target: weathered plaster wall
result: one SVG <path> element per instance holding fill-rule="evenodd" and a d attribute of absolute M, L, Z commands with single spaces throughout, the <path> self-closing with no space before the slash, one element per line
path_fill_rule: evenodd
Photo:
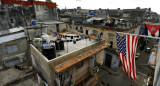
<path fill-rule="evenodd" d="M 83 76 L 90 71 L 88 71 L 89 63 L 88 59 L 85 60 L 83 60 L 83 66 L 78 69 L 77 70 L 75 65 L 74 67 L 71 81 L 74 81 L 72 82 L 79 80 L 81 80 L 79 79 L 83 77 L 81 76 Z"/>
<path fill-rule="evenodd" d="M 96 53 L 96 57 L 97 63 L 101 64 L 102 65 L 103 65 L 104 55 L 104 50 L 102 50 Z"/>
<path fill-rule="evenodd" d="M 33 7 L 23 7 L 19 5 L 20 6 L 16 5 L 17 6 L 13 5 L 2 4 L 0 7 L 1 10 L 0 11 L 1 11 L 0 16 L 0 21 L 1 19 L 0 24 L 0 30 L 6 30 L 10 28 L 21 26 L 23 26 L 30 25 L 31 23 L 32 18 L 34 18 L 34 11 Z M 26 22 L 29 21 L 29 24 Z"/>
<path fill-rule="evenodd" d="M 23 38 L 19 39 L 12 41 L 6 43 L 0 44 L 0 60 L 5 57 L 13 56 L 21 53 L 26 53 L 28 49 L 27 44 L 27 42 L 26 38 Z M 16 44 L 18 48 L 18 52 L 13 53 L 9 54 L 8 54 L 7 50 L 7 46 L 11 45 L 15 44 Z"/>
<path fill-rule="evenodd" d="M 94 34 L 95 31 L 99 32 L 96 34 L 101 34 L 99 33 L 103 32 L 103 36 L 102 36 L 105 40 L 107 43 L 111 43 L 110 42 L 109 36 L 112 35 L 113 37 L 113 48 L 117 49 L 115 48 L 117 48 L 116 35 L 115 31 L 116 32 L 115 30 L 111 30 L 106 28 L 107 29 L 103 29 L 98 27 L 93 27 L 83 26 L 83 31 L 84 29 L 83 33 L 86 33 L 86 30 L 88 30 L 89 35 L 92 34 Z M 128 33 L 133 31 L 139 28 L 132 28 L 134 29 L 129 31 L 125 31 L 123 32 L 128 32 Z"/>
<path fill-rule="evenodd" d="M 57 24 L 52 24 L 54 25 L 48 25 L 47 29 L 47 33 L 51 33 L 50 30 L 55 31 L 53 32 L 57 32 L 56 25 Z M 68 25 L 65 23 L 61 23 L 63 24 L 59 24 L 59 29 L 61 33 L 63 30 L 68 28 Z"/>
<path fill-rule="evenodd" d="M 47 6 L 41 5 L 34 5 L 34 7 L 36 14 L 36 19 L 42 21 L 50 21 L 57 20 L 57 12 L 56 8 L 48 8 Z"/>

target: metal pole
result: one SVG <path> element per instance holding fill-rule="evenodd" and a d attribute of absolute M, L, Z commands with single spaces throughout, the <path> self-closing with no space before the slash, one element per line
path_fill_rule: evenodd
<path fill-rule="evenodd" d="M 68 41 L 67 43 L 67 54 L 68 52 Z"/>
<path fill-rule="evenodd" d="M 121 32 L 115 32 L 117 33 L 126 35 L 130 35 L 142 37 L 147 38 L 160 39 L 160 37 L 155 37 L 142 35 L 136 34 L 127 33 Z"/>

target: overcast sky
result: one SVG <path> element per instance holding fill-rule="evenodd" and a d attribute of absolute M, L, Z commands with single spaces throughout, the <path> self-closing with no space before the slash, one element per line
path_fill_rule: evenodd
<path fill-rule="evenodd" d="M 58 7 L 62 9 L 66 7 L 67 9 L 72 8 L 76 8 L 77 6 L 81 6 L 82 9 L 100 9 L 98 8 L 107 9 L 118 9 L 116 8 L 126 9 L 139 7 L 144 8 L 148 8 L 150 7 L 152 11 L 154 11 L 158 13 L 159 15 L 160 13 L 160 0 L 52 0 L 52 1 L 57 3 Z"/>

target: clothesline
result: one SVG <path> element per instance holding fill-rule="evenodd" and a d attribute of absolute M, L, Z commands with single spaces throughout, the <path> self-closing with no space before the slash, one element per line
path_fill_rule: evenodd
<path fill-rule="evenodd" d="M 120 32 L 115 32 L 119 34 L 130 35 L 137 36 L 147 38 L 160 39 L 160 37 L 156 37 L 143 35 L 135 34 L 128 33 Z"/>

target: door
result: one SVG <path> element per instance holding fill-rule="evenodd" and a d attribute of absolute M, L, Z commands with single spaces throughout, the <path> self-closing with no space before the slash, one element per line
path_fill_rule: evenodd
<path fill-rule="evenodd" d="M 105 66 L 106 66 L 110 68 L 111 66 L 111 64 L 112 56 L 108 54 L 106 54 Z"/>
<path fill-rule="evenodd" d="M 86 35 L 88 35 L 88 30 L 86 30 Z"/>
<path fill-rule="evenodd" d="M 110 41 L 110 47 L 112 50 L 113 46 L 113 41 Z"/>
<path fill-rule="evenodd" d="M 56 24 L 57 33 L 58 32 L 60 32 L 59 24 Z"/>

